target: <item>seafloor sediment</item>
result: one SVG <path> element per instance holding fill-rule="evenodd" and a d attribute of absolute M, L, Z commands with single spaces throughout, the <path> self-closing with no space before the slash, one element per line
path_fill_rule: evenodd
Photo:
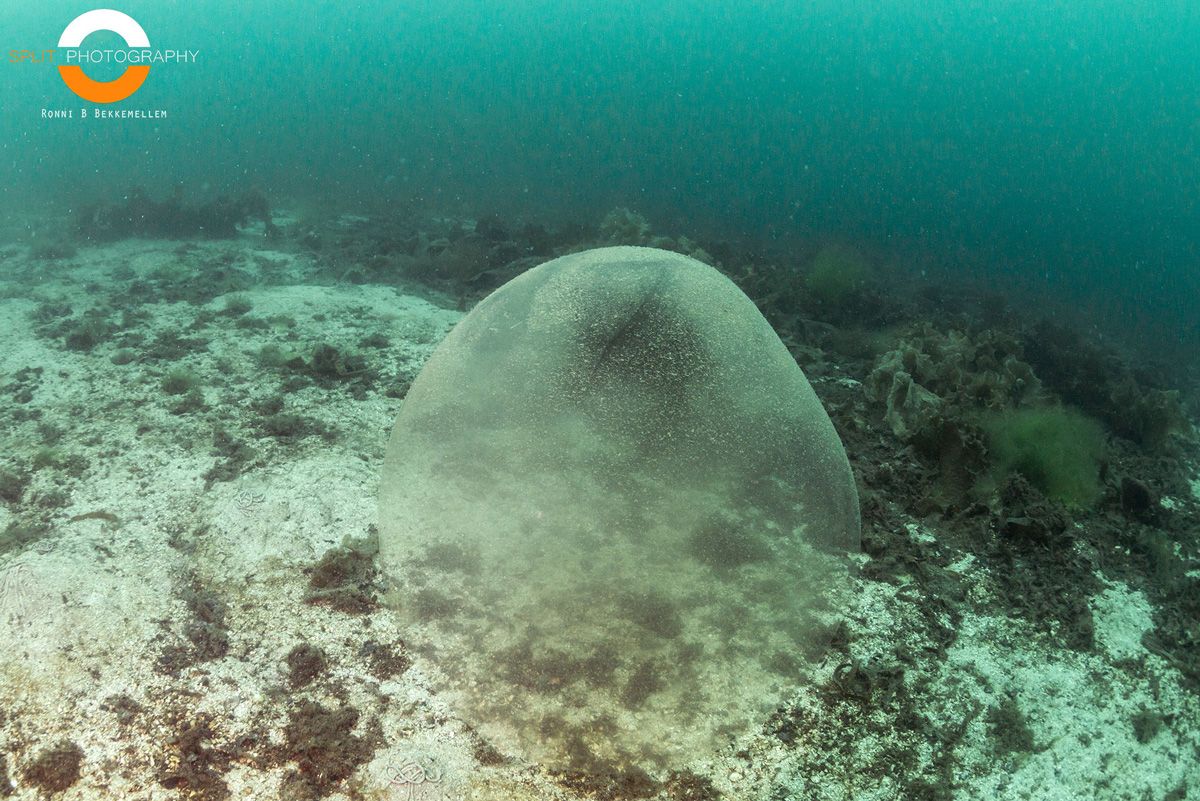
<path fill-rule="evenodd" d="M 863 257 L 845 248 L 819 251 L 803 272 L 683 238 L 656 238 L 643 219 L 621 211 L 598 227 L 561 230 L 439 218 L 275 217 L 273 230 L 244 226 L 234 238 L 0 243 L 0 753 L 0 797 L 82 799 L 718 799 L 1186 799 L 1200 793 L 1200 541 L 1200 459 L 1187 422 L 1188 393 L 1118 348 L 1000 306 L 993 298 L 888 288 Z M 773 708 L 755 732 L 666 775 L 580 755 L 569 770 L 550 773 L 484 741 L 432 690 L 441 666 L 405 647 L 407 633 L 385 607 L 373 559 L 376 485 L 388 433 L 412 377 L 468 306 L 511 275 L 567 250 L 612 243 L 650 244 L 684 251 L 723 268 L 760 306 L 811 379 L 844 439 L 860 487 L 865 528 L 851 594 L 825 654 L 815 663 L 780 652 Z M 570 665 L 526 662 L 496 670 L 521 669 L 553 683 Z M 1074 454 L 1045 464 L 1027 450 L 1030 436 L 1049 452 Z M 1087 448 L 1052 441 L 1064 429 Z"/>

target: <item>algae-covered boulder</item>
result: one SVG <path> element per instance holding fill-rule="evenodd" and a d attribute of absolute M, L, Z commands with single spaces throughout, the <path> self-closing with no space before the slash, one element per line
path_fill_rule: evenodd
<path fill-rule="evenodd" d="M 447 336 L 409 390 L 388 446 L 380 496 L 380 560 L 394 587 L 389 597 L 433 681 L 455 711 L 499 750 L 558 770 L 596 772 L 635 767 L 653 771 L 679 766 L 761 726 L 784 692 L 821 651 L 830 598 L 839 586 L 845 552 L 859 544 L 859 504 L 845 452 L 828 416 L 796 363 L 750 300 L 716 270 L 683 255 L 647 248 L 615 246 L 564 256 L 520 275 L 483 301 Z"/>

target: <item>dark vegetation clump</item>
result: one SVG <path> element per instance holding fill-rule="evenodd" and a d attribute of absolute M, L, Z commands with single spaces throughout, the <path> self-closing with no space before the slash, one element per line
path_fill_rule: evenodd
<path fill-rule="evenodd" d="M 31 478 L 28 473 L 17 473 L 4 469 L 0 469 L 0 501 L 10 504 L 15 504 L 19 503 Z"/>
<path fill-rule="evenodd" d="M 194 720 L 181 719 L 176 722 L 173 733 L 168 741 L 167 757 L 158 768 L 156 778 L 159 785 L 167 789 L 178 790 L 187 798 L 197 801 L 225 801 L 230 798 L 230 791 L 223 777 L 229 769 L 234 758 L 240 754 L 210 745 L 215 733 L 207 715 Z"/>
<path fill-rule="evenodd" d="M 34 495 L 33 502 L 38 507 L 48 510 L 58 509 L 67 506 L 70 502 L 70 494 L 64 490 L 52 488 L 40 491 Z"/>
<path fill-rule="evenodd" d="M 253 304 L 246 298 L 238 295 L 234 295 L 227 298 L 219 314 L 230 317 L 241 317 L 249 313 L 253 308 Z"/>
<path fill-rule="evenodd" d="M 683 620 L 677 605 L 667 597 L 652 591 L 644 593 L 626 595 L 622 600 L 622 607 L 625 614 L 631 621 L 661 638 L 671 639 L 679 636 L 683 630 Z"/>
<path fill-rule="evenodd" d="M 86 315 L 64 336 L 64 346 L 69 350 L 87 352 L 106 341 L 113 331 L 112 326 L 102 317 Z"/>
<path fill-rule="evenodd" d="M 160 381 L 160 386 L 164 393 L 171 395 L 183 395 L 199 385 L 199 379 L 194 373 L 182 368 L 174 368 Z"/>
<path fill-rule="evenodd" d="M 580 678 L 576 660 L 572 655 L 560 650 L 544 649 L 535 654 L 532 641 L 527 640 L 496 653 L 497 673 L 509 683 L 529 691 L 554 695 Z"/>
<path fill-rule="evenodd" d="M 429 283 L 439 283 L 452 286 L 470 285 L 489 269 L 489 256 L 492 245 L 480 235 L 468 233 L 454 240 L 446 239 L 433 241 L 418 250 L 414 257 L 404 263 L 404 275 Z"/>
<path fill-rule="evenodd" d="M 348 706 L 332 709 L 310 700 L 303 700 L 291 712 L 284 730 L 286 759 L 295 763 L 296 767 L 284 780 L 283 797 L 297 801 L 315 801 L 335 791 L 361 766 L 372 758 L 380 739 L 380 732 L 374 731 L 362 737 L 353 733 L 359 718 L 359 710 Z"/>
<path fill-rule="evenodd" d="M 567 770 L 559 774 L 556 778 L 563 787 L 597 801 L 624 801 L 628 799 L 650 798 L 660 791 L 661 784 L 643 769 L 635 766 L 623 769 L 615 768 L 595 771 Z"/>
<path fill-rule="evenodd" d="M 864 319 L 879 319 L 882 315 L 886 304 L 882 296 L 876 270 L 867 256 L 854 246 L 841 243 L 830 243 L 820 248 L 813 257 L 804 275 L 804 294 L 797 299 L 806 308 L 811 308 L 820 319 L 843 323 Z"/>
<path fill-rule="evenodd" d="M 372 553 L 359 547 L 343 546 L 329 551 L 313 567 L 306 570 L 309 575 L 309 587 L 304 599 L 306 603 L 327 606 L 347 614 L 367 614 L 379 607 L 378 597 L 377 571 Z"/>
<path fill-rule="evenodd" d="M 261 418 L 257 424 L 258 429 L 265 435 L 281 441 L 293 441 L 309 436 L 319 436 L 328 439 L 334 436 L 335 432 L 320 421 L 310 416 L 285 412 L 281 412 Z"/>
<path fill-rule="evenodd" d="M 142 351 L 142 359 L 148 361 L 156 361 L 177 362 L 188 356 L 205 353 L 209 346 L 209 341 L 200 337 L 189 337 L 174 329 L 165 329 L 158 332 L 155 337 Z"/>
<path fill-rule="evenodd" d="M 109 319 L 110 311 L 104 308 L 93 308 L 75 317 L 62 318 L 51 321 L 45 319 L 46 309 L 43 305 L 34 313 L 35 327 L 39 334 L 49 339 L 61 340 L 62 347 L 68 350 L 80 352 L 89 352 L 98 346 L 109 341 L 117 330 L 117 326 Z"/>
<path fill-rule="evenodd" d="M 797 654 L 788 651 L 780 650 L 775 652 L 761 663 L 774 674 L 784 677 L 793 678 L 800 676 L 802 663 Z"/>
<path fill-rule="evenodd" d="M 559 715 L 552 714 L 541 717 L 539 730 L 542 737 L 562 742 L 567 762 L 564 768 L 553 771 L 552 775 L 559 784 L 579 795 L 597 799 L 628 799 L 649 797 L 661 790 L 661 784 L 640 767 L 631 755 L 619 752 L 611 758 L 598 755 L 587 742 L 587 737 L 603 738 L 611 744 L 616 733 L 615 723 L 606 716 L 597 719 L 584 728 L 570 723 Z"/>
<path fill-rule="evenodd" d="M 472 748 L 472 755 L 479 764 L 486 767 L 494 767 L 507 764 L 509 760 L 493 745 L 480 737 L 476 736 Z"/>
<path fill-rule="evenodd" d="M 255 355 L 255 362 L 261 367 L 268 369 L 278 369 L 286 365 L 290 367 L 294 366 L 302 368 L 305 364 L 302 358 L 293 356 L 285 352 L 280 346 L 273 344 L 264 344 Z"/>
<path fill-rule="evenodd" d="M 22 774 L 25 781 L 46 793 L 57 793 L 65 791 L 76 783 L 80 777 L 84 753 L 77 744 L 64 740 L 48 747 L 37 754 L 32 761 L 25 765 Z"/>
<path fill-rule="evenodd" d="M 11 395 L 15 403 L 22 404 L 29 403 L 33 398 L 33 394 L 40 384 L 44 373 L 44 367 L 27 367 L 16 370 L 10 377 L 10 381 L 4 385 L 0 390 Z M 33 413 L 35 418 L 38 413 Z"/>
<path fill-rule="evenodd" d="M 129 283 L 124 289 L 123 295 L 129 303 L 143 304 L 160 303 L 188 303 L 194 305 L 202 305 L 222 296 L 251 289 L 260 280 L 234 252 L 200 249 L 193 245 L 184 245 L 176 250 L 178 262 L 157 269 Z M 211 310 L 202 310 L 197 316 L 192 328 L 201 327 L 216 317 Z M 144 313 L 126 309 L 125 315 L 132 321 L 145 321 Z"/>
<path fill-rule="evenodd" d="M 1023 475 L 1013 475 L 1006 480 L 997 495 L 999 502 L 995 519 L 996 529 L 1002 542 L 1015 548 L 1064 548 L 1070 544 L 1064 538 L 1070 518 L 1062 506 L 1044 496 Z"/>
<path fill-rule="evenodd" d="M 295 646 L 286 657 L 286 662 L 289 672 L 289 686 L 293 689 L 299 689 L 308 685 L 327 669 L 327 659 L 321 648 L 305 643 Z"/>
<path fill-rule="evenodd" d="M 293 374 L 284 378 L 279 385 L 279 389 L 281 393 L 288 394 L 299 392 L 309 388 L 313 382 L 309 376 L 302 374 Z M 302 357 L 296 357 L 287 362 L 284 366 L 294 370 L 303 370 L 305 367 Z"/>
<path fill-rule="evenodd" d="M 226 621 L 228 610 L 226 603 L 213 591 L 205 587 L 198 581 L 194 581 L 179 593 L 191 616 L 184 629 L 185 644 L 168 646 L 159 657 L 158 669 L 167 675 L 178 676 L 180 671 L 197 664 L 225 657 L 229 649 L 228 627 Z"/>
<path fill-rule="evenodd" d="M 286 401 L 285 397 L 281 394 L 276 393 L 251 402 L 251 409 L 260 415 L 269 416 L 280 413 L 284 408 Z"/>
<path fill-rule="evenodd" d="M 201 656 L 206 659 L 221 658 L 228 650 L 226 617 L 228 610 L 227 604 L 213 591 L 197 583 L 182 592 L 182 598 L 195 619 L 193 626 L 189 628 L 189 638 L 198 649 Z M 204 629 L 203 633 L 195 634 L 197 628 Z"/>
<path fill-rule="evenodd" d="M 623 801 L 627 799 L 649 798 L 661 790 L 662 785 L 643 769 L 635 764 L 623 764 L 597 756 L 584 739 L 581 732 L 555 731 L 556 734 L 565 734 L 567 738 L 567 768 L 554 774 L 556 779 L 563 787 L 573 792 L 598 801 Z M 566 729 L 566 723 L 551 722 L 554 727 Z"/>
<path fill-rule="evenodd" d="M 201 411 L 207 408 L 203 393 L 198 387 L 192 387 L 180 398 L 176 402 L 169 406 L 168 411 L 174 415 L 181 415 L 190 414 Z"/>
<path fill-rule="evenodd" d="M 198 205 L 185 204 L 179 187 L 170 198 L 160 202 L 152 200 L 143 188 L 133 186 L 120 203 L 98 203 L 82 208 L 77 219 L 78 234 L 86 241 L 106 242 L 135 237 L 177 239 L 190 237 L 231 238 L 237 236 L 239 227 L 253 220 L 262 220 L 270 236 L 275 233 L 267 200 L 261 192 L 253 189 L 235 197 L 224 196 Z"/>
<path fill-rule="evenodd" d="M 901 645 L 895 653 L 874 663 L 861 664 L 853 660 L 841 663 L 828 685 L 822 687 L 818 704 L 786 705 L 777 709 L 767 722 L 764 733 L 774 737 L 797 755 L 819 755 L 822 765 L 835 754 L 852 768 L 854 784 L 861 789 L 877 782 L 899 781 L 902 789 L 898 794 L 902 798 L 949 800 L 953 794 L 956 751 L 969 725 L 980 714 L 977 706 L 963 715 L 948 715 L 943 723 L 940 712 L 932 716 L 926 707 L 935 699 L 928 697 L 928 680 L 919 675 L 913 682 L 901 665 L 912 660 Z M 878 752 L 864 759 L 853 743 L 846 741 L 845 732 L 849 727 L 880 738 L 885 744 Z M 834 649 L 844 653 L 848 643 L 842 640 Z M 927 744 L 933 744 L 932 754 L 922 754 Z"/>
<path fill-rule="evenodd" d="M 35 325 L 44 326 L 61 319 L 70 317 L 74 311 L 68 303 L 47 300 L 39 303 L 30 316 Z"/>
<path fill-rule="evenodd" d="M 1142 744 L 1148 743 L 1154 739 L 1163 728 L 1165 720 L 1163 715 L 1152 710 L 1142 709 L 1132 717 L 1131 724 L 1136 740 Z"/>
<path fill-rule="evenodd" d="M 580 658 L 561 650 L 547 649 L 534 652 L 533 643 L 528 640 L 500 651 L 496 656 L 497 672 L 505 681 L 531 691 L 543 693 L 555 693 L 572 683 L 581 680 L 593 687 L 612 687 L 616 681 L 616 673 L 623 663 L 619 654 L 614 651 L 602 648 L 585 657 Z"/>
<path fill-rule="evenodd" d="M 6 756 L 0 752 L 0 798 L 4 798 L 13 795 L 16 789 L 12 783 L 8 773 L 8 768 Z"/>
<path fill-rule="evenodd" d="M 599 688 L 608 687 L 614 684 L 616 671 L 621 665 L 621 661 L 617 653 L 607 648 L 601 647 L 585 658 L 578 662 L 575 669 L 578 673 L 590 686 Z"/>
<path fill-rule="evenodd" d="M 90 461 L 82 454 L 66 452 L 59 448 L 45 446 L 35 451 L 31 459 L 31 469 L 35 472 L 46 469 L 61 471 L 68 476 L 78 478 L 84 474 L 90 465 Z"/>
<path fill-rule="evenodd" d="M 660 674 L 659 669 L 653 660 L 646 660 L 639 665 L 629 677 L 621 694 L 621 702 L 633 710 L 639 707 L 654 693 L 665 687 L 665 683 Z"/>
<path fill-rule="evenodd" d="M 259 455 L 255 449 L 223 428 L 214 430 L 212 455 L 216 456 L 218 461 L 204 474 L 206 490 L 216 482 L 231 481 L 239 477 L 247 467 L 256 463 Z"/>
<path fill-rule="evenodd" d="M 398 382 L 388 387 L 384 391 L 384 395 L 389 398 L 402 399 L 406 397 L 407 393 L 411 387 L 412 379 L 408 378 L 401 378 Z"/>
<path fill-rule="evenodd" d="M 829 705 L 851 704 L 866 708 L 873 705 L 884 708 L 893 708 L 906 692 L 904 668 L 871 663 L 863 664 L 853 659 L 838 665 L 829 682 L 820 688 L 821 695 Z"/>
<path fill-rule="evenodd" d="M 264 368 L 281 371 L 283 378 L 280 390 L 286 393 L 298 391 L 313 385 L 324 388 L 343 387 L 356 399 L 364 399 L 378 377 L 363 355 L 336 347 L 327 343 L 318 343 L 313 348 L 308 358 L 285 350 L 274 344 L 263 345 L 256 356 L 257 362 Z"/>
<path fill-rule="evenodd" d="M 110 360 L 114 365 L 121 366 L 135 362 L 138 358 L 137 352 L 130 348 L 120 348 L 111 355 Z"/>
<path fill-rule="evenodd" d="M 419 619 L 426 621 L 440 620 L 453 618 L 461 612 L 462 606 L 461 601 L 434 587 L 423 587 L 418 591 L 414 600 L 414 609 Z"/>
<path fill-rule="evenodd" d="M 134 722 L 144 711 L 143 706 L 126 694 L 122 693 L 108 698 L 101 704 L 101 708 L 113 714 L 120 725 L 127 726 Z"/>
<path fill-rule="evenodd" d="M 52 529 L 48 522 L 38 519 L 29 519 L 17 518 L 10 521 L 0 533 L 0 554 L 13 550 L 17 550 L 43 539 L 51 533 Z"/>
<path fill-rule="evenodd" d="M 379 643 L 370 639 L 361 646 L 358 656 L 367 658 L 368 669 L 372 676 L 382 681 L 392 679 L 403 675 L 412 666 L 412 661 L 408 654 L 404 644 L 401 640 L 391 644 Z"/>
<path fill-rule="evenodd" d="M 168 546 L 183 553 L 189 555 L 194 553 L 198 543 L 208 532 L 208 524 L 204 523 L 193 526 L 188 526 L 180 522 L 175 522 L 168 525 L 166 530 Z"/>
<path fill-rule="evenodd" d="M 540 263 L 596 239 L 596 230 L 568 224 L 551 229 L 537 224 L 510 224 L 493 215 L 486 215 L 475 222 L 425 216 L 411 209 L 409 215 L 393 214 L 351 224 L 311 222 L 298 238 L 300 245 L 318 255 L 331 281 L 356 284 L 375 283 L 385 284 L 418 283 L 433 290 L 439 302 L 451 296 L 462 309 L 505 282 Z"/>
<path fill-rule="evenodd" d="M 983 423 L 992 455 L 994 473 L 1002 479 L 1014 471 L 1024 476 L 1047 497 L 1075 508 L 1087 508 L 1094 505 L 1102 492 L 1100 481 L 1100 461 L 1105 449 L 1104 432 L 1097 422 L 1075 411 L 1060 407 L 1009 410 L 988 416 Z"/>
<path fill-rule="evenodd" d="M 1020 613 L 1038 628 L 1049 633 L 1051 621 L 1055 628 L 1054 639 L 1064 647 L 1079 651 L 1088 651 L 1094 646 L 1094 624 L 1090 600 L 1101 588 L 1092 564 L 1071 547 L 1072 539 L 1067 526 L 1071 518 L 1062 506 L 1048 500 L 1020 476 L 1013 476 L 1001 489 L 992 523 L 998 535 L 994 549 L 984 553 L 985 561 L 997 577 L 996 593 L 1002 607 Z"/>
<path fill-rule="evenodd" d="M 709 778 L 699 776 L 689 771 L 672 771 L 668 778 L 665 788 L 667 797 L 673 801 L 719 801 L 721 794 L 715 788 Z"/>
<path fill-rule="evenodd" d="M 271 328 L 271 324 L 266 320 L 256 316 L 246 315 L 237 319 L 235 323 L 235 328 L 243 330 L 266 331 Z"/>
<path fill-rule="evenodd" d="M 986 721 L 997 752 L 1000 756 L 1018 756 L 1033 753 L 1035 749 L 1033 733 L 1014 696 L 1006 695 L 998 704 L 989 710 Z"/>
<path fill-rule="evenodd" d="M 1168 446 L 1171 434 L 1187 432 L 1190 428 L 1184 413 L 1180 392 L 1166 387 L 1149 371 L 1136 372 L 1127 360 L 1112 350 L 1085 339 L 1072 329 L 1046 320 L 1032 327 L 1025 344 L 1029 360 L 1047 385 L 1055 390 L 1063 400 L 1102 420 L 1113 432 L 1152 452 L 1161 451 Z"/>
<path fill-rule="evenodd" d="M 1121 509 L 1124 514 L 1145 523 L 1155 523 L 1159 521 L 1161 509 L 1160 496 L 1144 482 L 1128 475 L 1121 477 L 1118 494 L 1118 498 Z"/>
<path fill-rule="evenodd" d="M 42 439 L 43 444 L 50 446 L 56 445 L 62 442 L 67 433 L 66 429 L 56 424 L 48 422 L 42 422 L 37 425 L 37 430 Z"/>
<path fill-rule="evenodd" d="M 366 372 L 367 367 L 364 359 L 360 356 L 355 354 L 342 352 L 337 348 L 326 343 L 315 346 L 307 369 L 316 377 L 328 379 L 345 379 L 359 376 Z"/>
<path fill-rule="evenodd" d="M 359 342 L 359 346 L 364 348 L 385 349 L 391 346 L 391 340 L 384 334 L 380 332 L 376 332 L 365 337 Z"/>

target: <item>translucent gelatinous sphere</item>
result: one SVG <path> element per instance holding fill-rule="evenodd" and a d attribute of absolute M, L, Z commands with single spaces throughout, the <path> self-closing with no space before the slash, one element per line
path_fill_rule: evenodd
<path fill-rule="evenodd" d="M 408 393 L 387 450 L 380 497 L 380 559 L 395 588 L 389 596 L 432 677 L 458 714 L 500 750 L 559 770 L 610 770 L 636 765 L 652 772 L 682 765 L 763 724 L 799 664 L 819 653 L 828 597 L 844 574 L 843 554 L 859 545 L 859 503 L 842 443 L 802 371 L 750 300 L 717 270 L 677 253 L 617 246 L 557 258 L 516 278 L 480 303 L 442 342 Z"/>

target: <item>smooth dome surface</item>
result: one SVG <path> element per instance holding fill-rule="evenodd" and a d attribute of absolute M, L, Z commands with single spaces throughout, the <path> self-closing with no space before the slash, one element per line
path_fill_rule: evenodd
<path fill-rule="evenodd" d="M 819 618 L 844 569 L 840 555 L 859 544 L 859 514 L 855 488 L 841 441 L 803 373 L 751 301 L 717 270 L 679 254 L 647 248 L 615 247 L 567 255 L 520 275 L 483 301 L 446 337 L 410 389 L 390 440 L 380 489 L 380 559 L 396 588 L 390 597 L 453 709 L 501 751 L 561 769 L 595 771 L 636 765 L 652 771 L 679 766 L 761 725 L 803 663 L 823 647 Z"/>

